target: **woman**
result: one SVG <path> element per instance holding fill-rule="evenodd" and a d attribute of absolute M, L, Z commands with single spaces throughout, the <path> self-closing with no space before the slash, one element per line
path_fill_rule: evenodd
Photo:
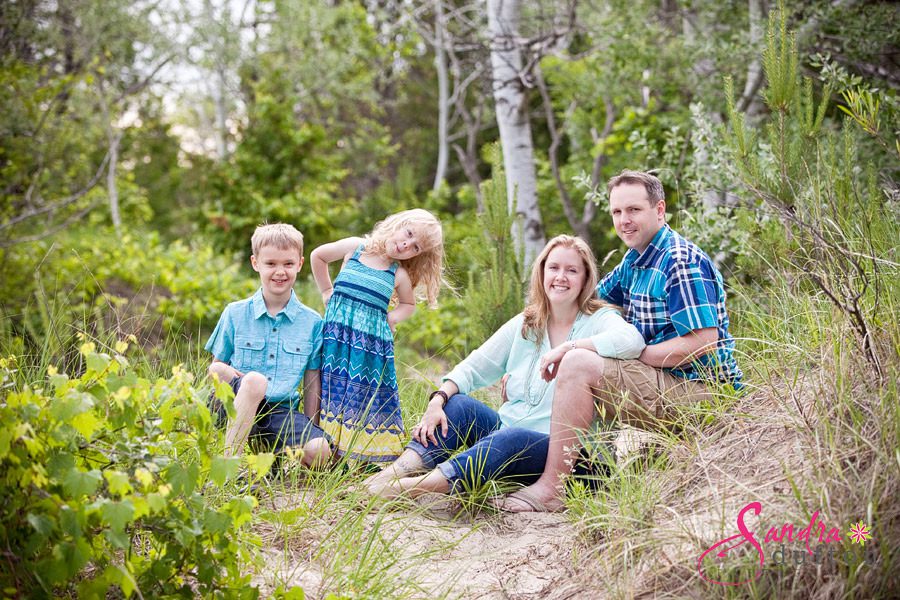
<path fill-rule="evenodd" d="M 623 359 L 638 358 L 645 345 L 641 334 L 631 325 L 625 322 L 616 308 L 595 298 L 598 277 L 594 256 L 584 240 L 563 234 L 550 240 L 535 261 L 532 269 L 528 303 L 524 311 L 503 325 L 493 336 L 443 378 L 440 388 L 432 393 L 424 416 L 411 431 L 412 439 L 396 462 L 366 481 L 370 492 L 387 498 L 405 494 L 413 497 L 426 492 L 448 493 L 501 477 L 513 478 L 525 484 L 536 481 L 543 470 L 547 451 L 554 383 L 550 375 L 567 352 L 580 348 L 603 356 Z M 494 384 L 507 374 L 505 401 L 498 412 L 467 395 L 474 390 Z M 468 449 L 450 458 L 459 449 Z"/>

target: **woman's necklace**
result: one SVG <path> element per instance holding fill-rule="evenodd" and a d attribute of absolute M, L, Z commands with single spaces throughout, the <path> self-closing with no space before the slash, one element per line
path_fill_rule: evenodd
<path fill-rule="evenodd" d="M 544 381 L 537 369 L 538 361 L 542 353 L 540 347 L 534 354 L 529 368 L 527 378 L 525 383 L 524 400 L 529 407 L 534 408 L 542 403 L 551 384 L 551 382 Z M 572 340 L 577 324 L 583 314 L 579 312 L 574 320 L 567 337 L 565 341 L 567 342 Z M 537 386 L 539 393 L 533 391 L 533 382 L 537 378 Z M 549 346 L 549 332 L 544 332 L 546 333 Z"/>

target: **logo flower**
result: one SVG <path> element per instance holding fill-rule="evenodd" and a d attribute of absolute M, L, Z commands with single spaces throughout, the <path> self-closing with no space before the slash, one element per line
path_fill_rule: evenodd
<path fill-rule="evenodd" d="M 850 530 L 848 534 L 854 543 L 858 543 L 863 546 L 867 540 L 871 537 L 871 532 L 866 524 L 860 521 L 855 524 L 851 525 Z"/>

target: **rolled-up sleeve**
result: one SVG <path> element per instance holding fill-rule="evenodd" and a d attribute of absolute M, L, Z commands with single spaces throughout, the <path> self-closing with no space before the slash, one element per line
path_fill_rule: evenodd
<path fill-rule="evenodd" d="M 231 313 L 230 306 L 223 312 L 205 347 L 205 349 L 209 352 L 218 360 L 229 364 L 234 353 L 234 340 L 235 328 Z"/>
<path fill-rule="evenodd" d="M 695 330 L 718 326 L 716 282 L 715 274 L 704 264 L 695 264 L 684 261 L 676 261 L 671 268 L 669 277 L 666 283 L 666 294 L 671 321 L 678 335 L 683 336 Z"/>
<path fill-rule="evenodd" d="M 591 334 L 590 338 L 598 355 L 611 358 L 628 359 L 638 358 L 646 345 L 642 335 L 634 326 L 624 320 L 617 310 L 610 308 L 605 308 L 591 315 Z"/>
<path fill-rule="evenodd" d="M 452 370 L 441 379 L 453 381 L 459 389 L 460 393 L 468 394 L 477 389 L 492 385 L 502 378 L 507 371 L 508 362 L 514 339 L 521 325 L 521 314 L 506 323 L 493 335 Z"/>
<path fill-rule="evenodd" d="M 317 319 L 310 331 L 310 341 L 312 345 L 312 350 L 306 366 L 306 370 L 320 370 L 322 362 L 323 334 L 323 320 Z"/>

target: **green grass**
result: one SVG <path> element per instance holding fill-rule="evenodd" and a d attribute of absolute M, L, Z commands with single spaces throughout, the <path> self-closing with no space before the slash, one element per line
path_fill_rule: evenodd
<path fill-rule="evenodd" d="M 570 586 L 588 595 L 601 580 L 606 596 L 762 598 L 773 597 L 891 597 L 900 591 L 900 507 L 900 407 L 897 382 L 900 377 L 897 278 L 893 272 L 884 275 L 874 317 L 886 378 L 877 381 L 851 329 L 829 300 L 790 276 L 775 278 L 765 287 L 751 283 L 730 291 L 729 304 L 748 390 L 742 395 L 719 388 L 708 402 L 680 411 L 675 432 L 654 432 L 641 447 L 616 461 L 595 492 L 576 480 L 569 483 L 567 519 L 579 534 L 570 558 Z M 265 594 L 280 594 L 297 584 L 316 597 L 457 597 L 468 589 L 465 569 L 440 572 L 448 558 L 458 557 L 465 537 L 509 524 L 529 530 L 531 521 L 496 515 L 485 500 L 508 489 L 496 484 L 469 486 L 450 517 L 438 517 L 425 505 L 409 501 L 379 502 L 358 491 L 366 475 L 343 462 L 329 472 L 311 472 L 287 463 L 282 478 L 264 481 L 248 532 L 241 537 L 241 568 Z M 699 578 L 695 560 L 714 542 L 735 533 L 736 512 L 750 500 L 759 500 L 765 508 L 758 527 L 774 523 L 803 523 L 815 510 L 845 534 L 850 523 L 862 520 L 872 528 L 878 559 L 872 564 L 767 570 L 759 579 L 739 587 L 712 586 Z M 60 287 L 34 296 L 29 343 L 14 334 L 6 314 L 0 332 L 0 349 L 18 357 L 12 389 L 43 388 L 51 365 L 77 376 L 86 368 L 77 347 L 88 341 L 111 356 L 124 331 L 121 320 L 108 319 L 116 301 L 101 299 L 94 306 L 72 311 L 78 299 Z M 190 401 L 201 402 L 211 388 L 204 374 L 209 359 L 202 347 L 206 331 L 169 329 L 161 340 L 134 338 L 126 357 L 132 371 L 151 380 L 170 377 L 176 364 L 193 375 Z M 438 352 L 423 356 L 404 344 L 400 329 L 397 360 L 403 412 L 407 428 L 416 423 L 425 409 L 427 396 L 453 362 Z M 201 463 L 197 438 L 188 430 L 179 441 L 158 450 L 186 463 Z M 210 506 L 219 506 L 244 493 L 243 484 L 232 478 L 222 486 L 207 485 L 203 496 Z M 594 433 L 594 459 L 605 462 L 616 430 Z M 753 567 L 736 559 L 730 576 L 753 576 Z M 129 318 L 148 320 L 159 317 L 135 305 Z M 496 404 L 494 391 L 479 397 Z"/>

